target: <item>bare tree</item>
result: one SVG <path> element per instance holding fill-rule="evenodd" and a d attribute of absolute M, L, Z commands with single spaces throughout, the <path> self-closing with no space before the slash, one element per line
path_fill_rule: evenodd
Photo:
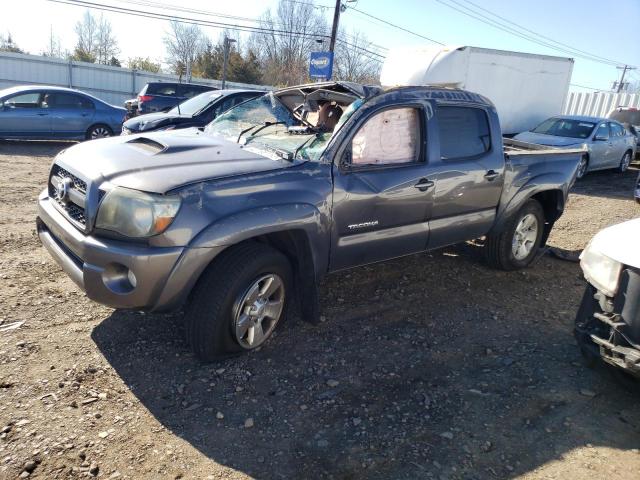
<path fill-rule="evenodd" d="M 354 31 L 349 36 L 342 30 L 338 36 L 338 41 L 336 46 L 334 68 L 334 78 L 344 80 L 368 84 L 375 83 L 379 83 L 379 78 L 382 60 L 372 49 L 371 44 L 363 33 L 359 31 Z"/>
<path fill-rule="evenodd" d="M 259 60 L 263 67 L 263 80 L 267 83 L 273 85 L 288 85 L 305 82 L 308 77 L 309 54 L 315 47 L 317 38 L 321 38 L 327 33 L 328 27 L 322 15 L 315 10 L 313 4 L 304 2 L 291 3 L 284 0 L 280 0 L 274 14 L 269 8 L 260 18 L 260 26 L 269 32 L 254 34 L 250 41 L 249 48 L 257 54 Z"/>
<path fill-rule="evenodd" d="M 86 10 L 82 19 L 75 24 L 75 31 L 77 36 L 77 40 L 72 58 L 76 60 L 90 62 L 92 63 L 96 61 L 96 43 L 97 25 L 95 20 L 88 9 Z"/>
<path fill-rule="evenodd" d="M 10 32 L 7 32 L 6 36 L 1 34 L 0 35 L 0 51 L 3 51 L 15 53 L 25 53 L 14 41 Z"/>
<path fill-rule="evenodd" d="M 174 73 L 180 75 L 185 75 L 189 82 L 193 66 L 196 59 L 205 46 L 206 39 L 200 28 L 196 25 L 191 25 L 182 23 L 175 21 L 170 21 L 171 30 L 165 34 L 164 41 L 168 56 L 167 61 Z"/>
<path fill-rule="evenodd" d="M 106 18 L 105 19 L 102 13 L 96 23 L 95 54 L 97 63 L 114 65 L 119 63 L 116 58 L 120 51 L 117 41 L 113 34 L 111 24 Z"/>
<path fill-rule="evenodd" d="M 61 44 L 60 37 L 54 34 L 53 27 L 51 24 L 50 28 L 50 32 L 49 41 L 47 47 L 40 53 L 44 56 L 56 58 L 64 58 L 65 56 Z"/>
<path fill-rule="evenodd" d="M 75 30 L 77 37 L 77 41 L 72 58 L 76 60 L 109 65 L 118 65 L 119 62 L 116 57 L 120 51 L 118 47 L 117 41 L 113 34 L 110 22 L 105 18 L 103 14 L 97 19 L 87 10 L 82 19 L 76 23 Z"/>

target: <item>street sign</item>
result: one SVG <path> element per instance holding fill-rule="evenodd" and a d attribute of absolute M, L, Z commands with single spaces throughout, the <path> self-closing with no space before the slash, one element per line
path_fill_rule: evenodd
<path fill-rule="evenodd" d="M 327 80 L 331 79 L 333 63 L 333 52 L 311 52 L 309 74 L 311 78 L 317 78 Z"/>

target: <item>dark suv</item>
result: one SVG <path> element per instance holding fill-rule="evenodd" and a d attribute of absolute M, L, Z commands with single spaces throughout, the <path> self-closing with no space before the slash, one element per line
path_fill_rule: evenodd
<path fill-rule="evenodd" d="M 217 88 L 211 86 L 186 83 L 160 82 L 150 82 L 143 87 L 136 99 L 125 102 L 125 106 L 129 112 L 128 117 L 150 113 L 167 111 L 176 105 L 203 92 L 208 91 L 217 90 Z"/>

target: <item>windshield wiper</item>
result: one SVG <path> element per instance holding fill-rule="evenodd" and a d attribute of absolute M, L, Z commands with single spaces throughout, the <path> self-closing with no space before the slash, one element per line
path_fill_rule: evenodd
<path fill-rule="evenodd" d="M 245 129 L 240 132 L 237 139 L 237 143 L 240 143 L 240 140 L 243 135 L 248 132 L 257 128 L 257 130 L 252 134 L 254 135 L 263 129 L 274 125 L 282 124 L 286 124 L 287 123 L 283 121 L 273 122 L 267 122 L 269 121 L 262 123 L 253 125 Z"/>

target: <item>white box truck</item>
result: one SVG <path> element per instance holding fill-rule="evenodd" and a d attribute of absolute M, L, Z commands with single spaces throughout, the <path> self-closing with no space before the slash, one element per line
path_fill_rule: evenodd
<path fill-rule="evenodd" d="M 504 135 L 511 135 L 531 129 L 547 118 L 561 114 L 568 91 L 575 60 L 568 58 L 490 49 L 468 46 L 426 46 L 396 49 L 390 51 L 384 63 L 381 73 L 381 84 L 387 87 L 405 85 L 431 85 L 460 88 L 481 94 L 491 100 L 496 107 Z"/>

